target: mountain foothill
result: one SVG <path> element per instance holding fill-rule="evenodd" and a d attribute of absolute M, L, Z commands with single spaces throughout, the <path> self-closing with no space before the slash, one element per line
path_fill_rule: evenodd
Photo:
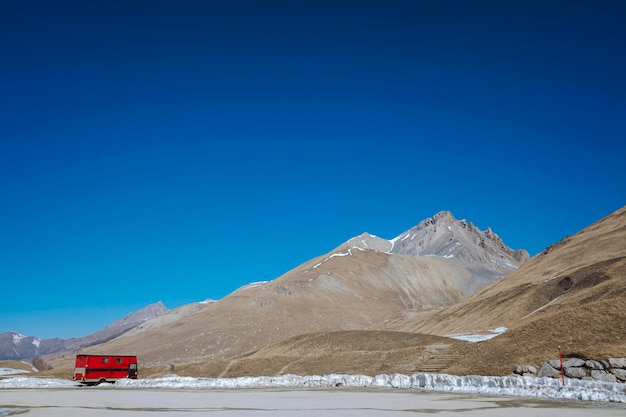
<path fill-rule="evenodd" d="M 457 220 L 450 212 L 442 211 L 389 241 L 367 233 L 352 238 L 326 254 L 311 259 L 269 282 L 252 282 L 221 299 L 193 303 L 169 310 L 159 302 L 129 315 L 94 334 L 78 339 L 40 339 L 11 332 L 0 334 L 0 360 L 19 360 L 43 357 L 52 368 L 42 374 L 70 377 L 74 354 L 138 354 L 144 378 L 174 372 L 180 375 L 215 377 L 253 375 L 355 373 L 360 374 L 439 372 L 458 374 L 509 375 L 518 364 L 538 365 L 557 356 L 557 345 L 562 344 L 564 355 L 593 358 L 626 357 L 626 206 L 573 235 L 551 245 L 531 259 L 524 249 L 510 249 L 492 229 L 481 230 L 467 220 Z"/>

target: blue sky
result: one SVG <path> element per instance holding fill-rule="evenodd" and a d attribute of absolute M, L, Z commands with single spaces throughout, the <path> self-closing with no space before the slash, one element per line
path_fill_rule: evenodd
<path fill-rule="evenodd" d="M 532 255 L 625 205 L 626 79 L 626 8 L 622 2 L 378 1 L 133 1 L 49 2 L 8 0 L 0 4 L 0 273 L 1 277 L 0 332 L 15 331 L 44 338 L 84 336 L 145 305 L 162 300 L 169 308 L 208 298 L 220 299 L 243 284 L 273 278 L 365 231 L 390 239 L 443 209 L 482 228 L 491 227 L 512 248 L 526 248 Z"/>

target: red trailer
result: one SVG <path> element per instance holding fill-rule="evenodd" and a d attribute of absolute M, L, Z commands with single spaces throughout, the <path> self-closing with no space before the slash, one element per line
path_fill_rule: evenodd
<path fill-rule="evenodd" d="M 114 382 L 118 379 L 130 378 L 137 379 L 137 357 L 124 355 L 77 355 L 76 358 L 74 375 L 73 380 L 86 384 L 94 384 L 106 382 Z"/>

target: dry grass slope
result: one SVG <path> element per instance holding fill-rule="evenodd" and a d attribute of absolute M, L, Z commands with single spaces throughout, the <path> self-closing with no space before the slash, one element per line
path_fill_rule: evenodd
<path fill-rule="evenodd" d="M 176 366 L 172 369 L 179 375 L 214 377 L 233 377 L 255 375 L 297 374 L 302 375 L 340 373 L 374 375 L 384 373 L 402 373 L 409 374 L 433 367 L 444 369 L 461 356 L 468 346 L 466 342 L 430 335 L 396 332 L 370 331 L 342 331 L 316 333 L 298 336 L 273 345 L 256 352 L 244 355 L 228 360 L 205 362 Z"/>
<path fill-rule="evenodd" d="M 578 274 L 572 274 L 572 286 L 559 304 L 555 303 L 535 315 L 527 318 L 503 335 L 489 341 L 475 345 L 469 350 L 468 355 L 449 371 L 461 374 L 506 374 L 511 372 L 517 364 L 529 364 L 540 365 L 543 361 L 558 357 L 557 344 L 561 343 L 566 357 L 596 358 L 601 359 L 626 356 L 626 289 L 625 281 L 626 273 L 626 258 L 621 258 L 597 268 L 585 268 Z M 585 286 L 597 281 L 601 282 L 589 288 Z"/>

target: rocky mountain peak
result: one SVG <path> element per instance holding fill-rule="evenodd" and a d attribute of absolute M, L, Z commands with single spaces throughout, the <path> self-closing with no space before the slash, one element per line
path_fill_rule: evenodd
<path fill-rule="evenodd" d="M 414 229 L 421 230 L 428 227 L 440 225 L 445 225 L 457 222 L 457 221 L 450 211 L 440 211 L 432 217 L 422 220 L 418 225 L 414 227 Z"/>
<path fill-rule="evenodd" d="M 500 237 L 490 227 L 482 231 L 472 223 L 465 220 L 458 220 L 448 211 L 441 211 L 434 216 L 424 220 L 417 225 L 392 240 L 393 246 L 390 253 L 441 257 L 487 271 L 495 278 L 517 269 L 522 262 L 528 259 L 528 254 L 524 249 L 516 251 L 506 246 Z"/>
<path fill-rule="evenodd" d="M 162 314 L 168 310 L 166 306 L 160 301 L 156 302 L 158 303 L 154 303 L 142 308 L 141 309 L 130 313 L 121 319 L 114 322 L 109 326 L 115 326 L 126 325 L 127 323 L 131 323 L 134 325 L 139 322 L 144 321 L 151 318 L 156 317 Z"/>

